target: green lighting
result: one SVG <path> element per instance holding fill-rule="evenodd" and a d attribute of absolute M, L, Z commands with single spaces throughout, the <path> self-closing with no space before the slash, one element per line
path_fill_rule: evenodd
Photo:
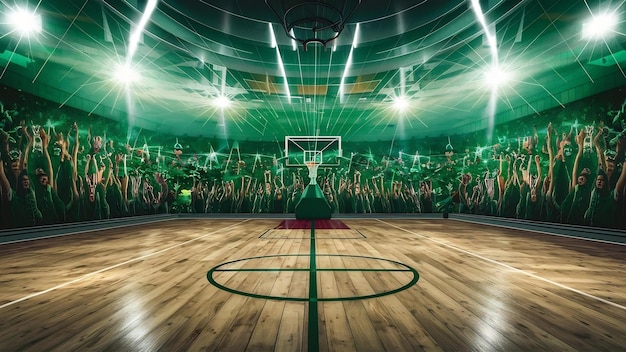
<path fill-rule="evenodd" d="M 583 38 L 588 39 L 601 39 L 605 38 L 610 34 L 615 32 L 615 28 L 618 22 L 617 16 L 613 13 L 605 13 L 593 16 L 592 16 L 591 20 L 583 24 Z"/>
<path fill-rule="evenodd" d="M 4 62 L 4 61 L 19 65 L 20 66 L 25 67 L 29 64 L 33 62 L 33 60 L 27 57 L 9 50 L 5 50 L 4 52 L 0 53 L 0 62 Z"/>

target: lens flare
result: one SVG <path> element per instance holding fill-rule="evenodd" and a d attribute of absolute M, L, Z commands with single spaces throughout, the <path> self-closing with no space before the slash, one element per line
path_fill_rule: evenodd
<path fill-rule="evenodd" d="M 591 20 L 583 24 L 583 38 L 588 39 L 601 39 L 605 38 L 611 34 L 614 33 L 618 22 L 617 16 L 613 13 L 605 13 L 601 14 L 592 16 Z"/>
<path fill-rule="evenodd" d="M 27 37 L 37 33 L 41 33 L 42 29 L 42 20 L 41 16 L 22 8 L 17 8 L 16 10 L 10 13 L 7 20 L 8 24 L 12 26 L 20 35 Z"/>

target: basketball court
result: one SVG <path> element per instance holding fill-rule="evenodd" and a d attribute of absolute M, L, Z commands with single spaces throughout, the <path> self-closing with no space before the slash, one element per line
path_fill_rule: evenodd
<path fill-rule="evenodd" d="M 283 218 L 164 218 L 147 223 L 10 243 L 0 245 L 3 261 L 0 291 L 0 346 L 7 351 L 79 350 L 136 351 L 335 351 L 586 350 L 621 350 L 626 342 L 626 277 L 622 274 L 626 263 L 625 245 L 538 233 L 450 219 L 416 218 L 344 218 L 312 221 Z"/>

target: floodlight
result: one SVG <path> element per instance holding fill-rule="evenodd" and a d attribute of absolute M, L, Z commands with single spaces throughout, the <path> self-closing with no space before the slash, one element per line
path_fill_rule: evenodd
<path fill-rule="evenodd" d="M 485 72 L 484 79 L 488 85 L 494 87 L 498 87 L 504 85 L 510 78 L 510 74 L 502 69 L 500 66 L 493 66 Z"/>
<path fill-rule="evenodd" d="M 140 76 L 138 72 L 132 67 L 128 64 L 124 63 L 125 64 L 118 64 L 114 73 L 114 77 L 116 81 L 125 84 L 129 84 L 134 82 L 138 80 Z"/>
<path fill-rule="evenodd" d="M 609 12 L 598 15 L 592 15 L 592 19 L 587 22 L 583 23 L 583 38 L 590 39 L 600 39 L 604 38 L 610 34 L 615 32 L 615 28 L 618 22 L 618 19 L 615 13 L 607 13 Z"/>
<path fill-rule="evenodd" d="M 230 106 L 231 102 L 229 98 L 225 96 L 218 96 L 214 101 L 215 106 L 219 107 L 220 108 L 226 108 Z"/>
<path fill-rule="evenodd" d="M 396 110 L 403 111 L 408 107 L 409 103 L 407 97 L 403 96 L 399 96 L 393 99 L 393 105 Z"/>
<path fill-rule="evenodd" d="M 22 8 L 18 8 L 10 13 L 9 13 L 7 22 L 22 36 L 29 36 L 35 33 L 40 33 L 42 30 L 42 21 L 41 16 Z"/>

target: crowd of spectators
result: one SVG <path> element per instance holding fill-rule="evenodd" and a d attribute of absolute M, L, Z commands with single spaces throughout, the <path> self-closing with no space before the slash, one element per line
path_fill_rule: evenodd
<path fill-rule="evenodd" d="M 162 213 L 292 213 L 309 179 L 306 168 L 285 168 L 282 144 L 274 142 L 242 142 L 183 136 L 174 137 L 130 128 L 121 123 L 90 116 L 4 87 L 0 102 L 0 229 Z M 613 92 L 604 99 L 591 98 L 568 106 L 498 126 L 490 139 L 482 132 L 428 138 L 373 142 L 363 151 L 360 144 L 344 142 L 344 154 L 338 167 L 318 169 L 317 180 L 334 213 L 404 213 L 457 212 L 612 228 L 626 228 L 624 193 L 626 170 L 622 165 L 626 146 L 623 97 Z"/>

